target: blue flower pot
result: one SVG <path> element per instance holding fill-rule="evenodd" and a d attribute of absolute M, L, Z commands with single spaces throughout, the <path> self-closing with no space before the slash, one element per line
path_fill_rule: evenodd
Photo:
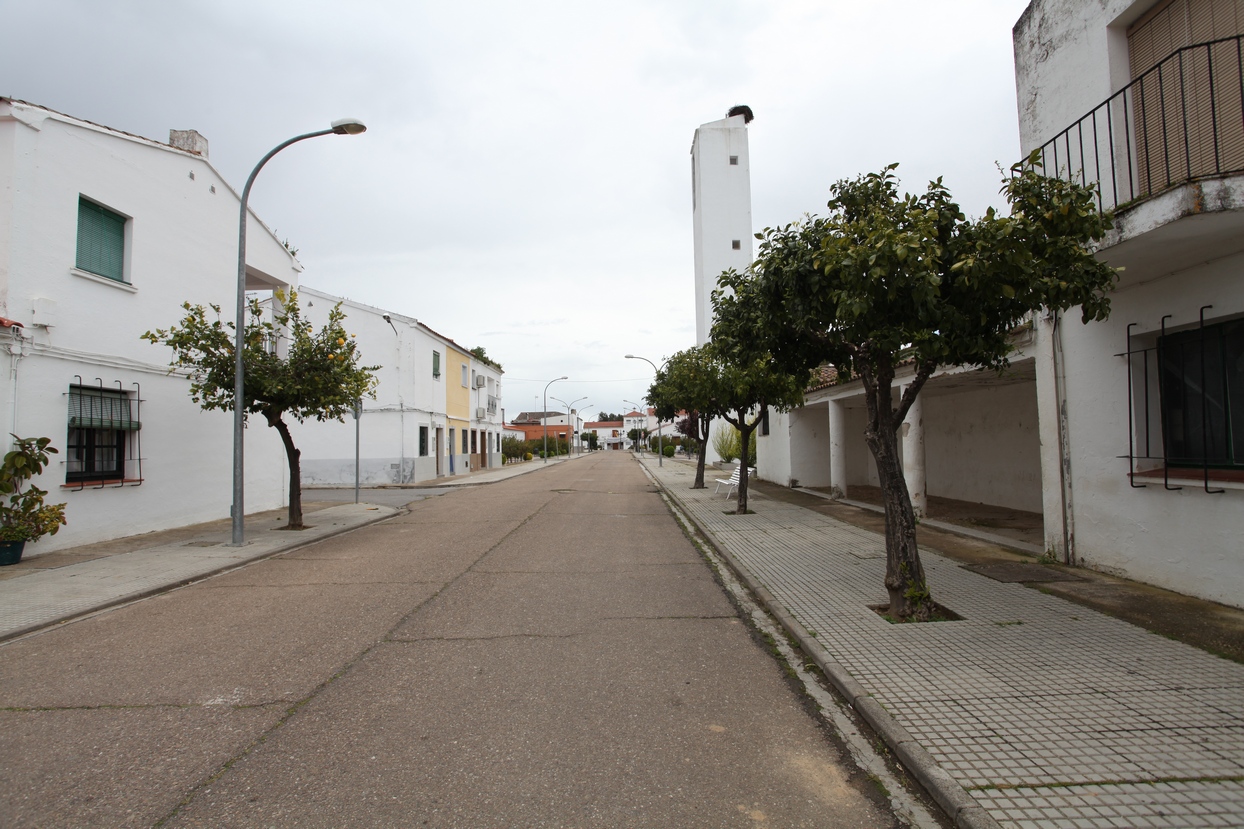
<path fill-rule="evenodd" d="M 0 566 L 12 565 L 20 562 L 26 541 L 0 541 Z"/>

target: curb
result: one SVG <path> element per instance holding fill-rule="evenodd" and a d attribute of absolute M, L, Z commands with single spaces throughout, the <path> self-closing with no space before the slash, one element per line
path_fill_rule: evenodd
<path fill-rule="evenodd" d="M 843 666 L 833 660 L 827 650 L 800 625 L 766 588 L 727 551 L 718 545 L 711 535 L 686 510 L 681 499 L 649 472 L 654 483 L 679 507 L 684 519 L 695 527 L 763 606 L 814 661 L 836 689 L 885 742 L 908 771 L 940 806 L 958 829 L 1001 829 L 1000 824 L 947 772 L 935 760 Z"/>
<path fill-rule="evenodd" d="M 283 546 L 260 553 L 251 558 L 226 564 L 135 593 L 105 600 L 93 607 L 68 613 L 55 619 L 41 621 L 21 628 L 17 628 L 0 633 L 0 644 L 104 611 L 177 589 L 214 576 L 240 568 L 276 555 L 291 552 L 401 515 L 404 511 L 396 508 L 392 514 L 371 518 L 361 523 L 327 532 L 313 539 L 296 541 L 288 546 Z"/>

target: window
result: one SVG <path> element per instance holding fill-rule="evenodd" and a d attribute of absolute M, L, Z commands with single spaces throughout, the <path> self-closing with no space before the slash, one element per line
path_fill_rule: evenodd
<path fill-rule="evenodd" d="M 441 377 L 440 363 L 440 353 L 436 351 L 432 351 L 432 375 L 435 380 Z"/>
<path fill-rule="evenodd" d="M 126 218 L 80 196 L 78 210 L 76 268 L 120 282 L 124 282 L 124 242 Z"/>
<path fill-rule="evenodd" d="M 731 246 L 733 250 L 741 250 L 741 240 L 732 240 Z"/>
<path fill-rule="evenodd" d="M 461 385 L 464 387 L 469 387 L 469 369 L 467 364 L 461 364 Z"/>
<path fill-rule="evenodd" d="M 766 408 L 761 418 L 760 436 L 766 436 L 770 435 L 769 410 Z"/>
<path fill-rule="evenodd" d="M 1244 468 L 1244 319 L 1166 335 L 1158 340 L 1163 440 L 1168 466 L 1198 466 Z"/>
<path fill-rule="evenodd" d="M 68 429 L 66 460 L 66 483 L 125 479 L 126 450 L 132 434 L 141 428 L 141 423 L 131 416 L 131 397 L 123 391 L 79 386 L 71 386 L 69 392 Z"/>
<path fill-rule="evenodd" d="M 429 426 L 419 426 L 419 454 L 422 458 L 428 456 Z"/>
<path fill-rule="evenodd" d="M 471 437 L 470 441 L 471 447 L 471 453 L 476 454 L 478 450 L 478 440 L 477 436 L 478 434 L 477 430 L 471 430 Z"/>
<path fill-rule="evenodd" d="M 464 429 L 461 432 L 461 454 L 468 454 L 468 430 Z"/>
<path fill-rule="evenodd" d="M 729 158 L 729 164 L 732 166 L 738 166 L 738 155 L 730 155 Z"/>

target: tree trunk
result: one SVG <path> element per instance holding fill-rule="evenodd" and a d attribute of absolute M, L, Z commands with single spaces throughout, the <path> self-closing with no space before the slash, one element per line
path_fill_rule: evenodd
<path fill-rule="evenodd" d="M 286 452 L 290 478 L 289 485 L 289 518 L 285 529 L 294 530 L 305 529 L 301 504 L 300 469 L 300 452 L 294 444 L 287 425 L 283 421 L 278 412 L 276 415 L 266 414 L 269 425 L 276 428 L 282 439 Z"/>
<path fill-rule="evenodd" d="M 711 419 L 700 415 L 697 424 L 697 436 L 699 443 L 696 474 L 692 489 L 701 489 L 705 488 L 706 447 L 709 437 L 708 433 L 711 427 Z"/>
<path fill-rule="evenodd" d="M 751 435 L 761 421 L 759 417 L 751 424 L 747 423 L 745 409 L 738 412 L 739 419 L 737 423 L 728 420 L 739 430 L 741 439 L 741 455 L 739 462 L 738 500 L 735 514 L 743 515 L 747 513 L 749 470 L 748 464 Z"/>
<path fill-rule="evenodd" d="M 919 553 L 916 535 L 916 521 L 897 448 L 897 434 L 892 430 L 884 430 L 875 437 L 866 432 L 866 440 L 875 459 L 881 486 L 885 511 L 887 563 L 885 581 L 890 603 L 889 613 L 897 618 L 923 620 L 928 618 L 931 602 Z"/>
<path fill-rule="evenodd" d="M 865 440 L 875 459 L 881 486 L 885 511 L 887 564 L 884 584 L 889 596 L 889 613 L 896 618 L 923 622 L 930 618 L 934 606 L 920 559 L 916 536 L 916 520 L 898 451 L 898 430 L 907 411 L 933 367 L 921 366 L 900 401 L 899 409 L 895 410 L 891 394 L 894 375 L 892 366 L 886 364 L 861 370 L 868 413 L 868 425 L 865 430 Z"/>

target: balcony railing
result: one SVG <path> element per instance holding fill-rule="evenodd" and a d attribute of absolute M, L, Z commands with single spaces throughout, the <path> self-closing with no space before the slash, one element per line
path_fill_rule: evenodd
<path fill-rule="evenodd" d="M 1039 148 L 1046 174 L 1097 185 L 1100 209 L 1111 210 L 1177 185 L 1205 177 L 1244 171 L 1244 70 L 1241 59 L 1241 35 L 1180 48 Z"/>

